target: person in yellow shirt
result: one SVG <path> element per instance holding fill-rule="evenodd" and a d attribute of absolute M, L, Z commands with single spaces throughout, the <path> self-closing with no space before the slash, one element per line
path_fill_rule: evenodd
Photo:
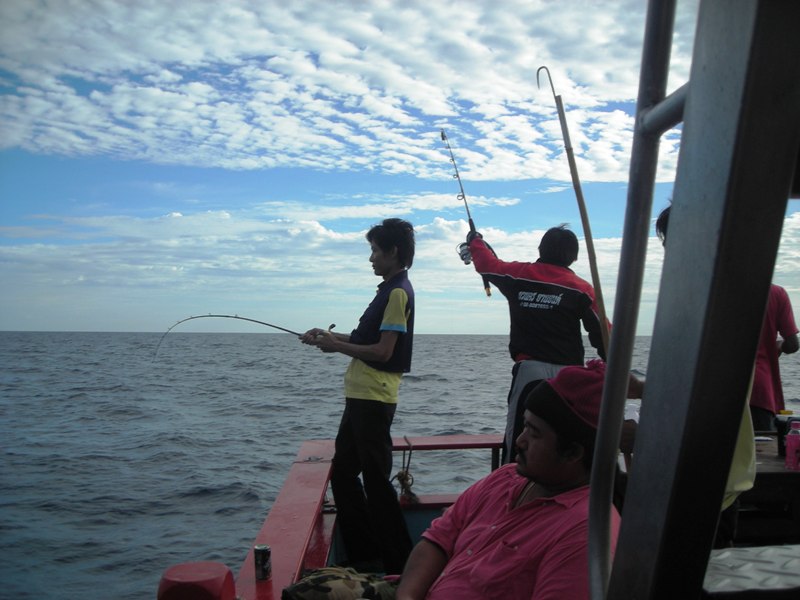
<path fill-rule="evenodd" d="M 723 499 L 720 516 L 714 542 L 714 548 L 730 547 L 733 543 L 739 510 L 738 496 L 743 492 L 752 488 L 755 480 L 756 469 L 755 462 L 755 438 L 752 417 L 748 408 L 753 382 L 751 375 L 750 388 L 745 398 L 742 399 L 742 417 Z M 667 206 L 659 215 L 655 224 L 656 233 L 664 245 L 666 242 L 671 206 Z"/>
<path fill-rule="evenodd" d="M 383 571 L 401 574 L 412 545 L 395 490 L 390 478 L 392 463 L 392 443 L 390 430 L 397 405 L 399 388 L 403 373 L 410 372 L 414 324 L 414 291 L 407 273 L 413 262 L 415 246 L 413 225 L 401 219 L 392 218 L 372 227 L 366 235 L 371 250 L 370 259 L 375 275 L 383 279 L 374 298 L 360 318 L 358 326 L 349 335 L 316 328 L 311 329 L 301 336 L 301 342 L 319 347 L 324 352 L 339 352 L 352 358 L 345 375 L 345 405 L 336 439 L 331 475 L 331 486 L 337 510 L 337 526 L 342 535 L 349 564 L 358 570 Z"/>

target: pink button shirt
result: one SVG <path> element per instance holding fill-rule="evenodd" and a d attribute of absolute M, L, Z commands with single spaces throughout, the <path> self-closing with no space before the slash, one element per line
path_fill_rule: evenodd
<path fill-rule="evenodd" d="M 587 559 L 589 487 L 585 486 L 551 498 L 540 498 L 514 509 L 513 504 L 528 481 L 516 473 L 516 465 L 505 465 L 469 488 L 443 516 L 435 520 L 423 536 L 443 549 L 449 558 L 448 564 L 427 595 L 428 600 L 474 600 L 503 599 L 568 600 L 589 598 L 588 567 Z M 611 525 L 612 549 L 616 544 L 620 516 L 613 510 Z"/>

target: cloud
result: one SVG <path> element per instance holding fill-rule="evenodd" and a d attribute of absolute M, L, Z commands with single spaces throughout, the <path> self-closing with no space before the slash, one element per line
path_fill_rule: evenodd
<path fill-rule="evenodd" d="M 505 333 L 509 314 L 502 296 L 486 297 L 472 267 L 461 263 L 455 251 L 467 231 L 466 213 L 438 130 L 446 129 L 476 222 L 503 259 L 533 260 L 545 227 L 565 221 L 579 224 L 553 92 L 561 96 L 593 224 L 602 287 L 609 313 L 613 308 L 645 9 L 639 0 L 608 3 L 531 1 L 483 2 L 248 2 L 75 1 L 50 3 L 0 1 L 0 124 L 5 176 L 15 169 L 14 156 L 64 157 L 55 170 L 81 170 L 74 178 L 36 170 L 16 188 L 4 189 L 0 247 L 0 278 L 11 283 L 0 297 L 0 329 L 47 329 L 156 330 L 192 313 L 224 312 L 268 319 L 297 330 L 334 321 L 346 330 L 371 297 L 376 281 L 369 268 L 364 232 L 372 223 L 391 215 L 413 220 L 418 233 L 418 253 L 412 273 L 420 307 L 418 327 L 429 332 Z M 774 277 L 800 306 L 800 215 L 795 210 L 786 220 Z M 678 2 L 669 91 L 688 79 L 697 1 Z M 649 334 L 658 293 L 662 248 L 651 238 L 640 313 L 640 334 Z M 660 206 L 675 175 L 680 129 L 663 136 L 659 154 Z M 591 279 L 584 250 L 574 268 L 583 278 Z"/>
<path fill-rule="evenodd" d="M 40 217 L 41 235 L 24 230 L 25 237 L 50 241 L 13 244 L 0 245 L 0 273 L 4 281 L 14 281 L 0 300 L 0 328 L 42 329 L 41 319 L 69 316 L 71 328 L 84 329 L 121 329 L 156 330 L 190 314 L 217 312 L 280 320 L 279 324 L 298 330 L 332 321 L 349 328 L 368 301 L 377 282 L 369 269 L 365 227 L 350 227 L 364 217 L 369 223 L 384 217 L 392 206 L 417 226 L 417 254 L 411 276 L 418 294 L 420 330 L 429 332 L 504 333 L 507 329 L 507 307 L 499 293 L 487 299 L 473 267 L 462 264 L 455 251 L 468 229 L 465 218 L 422 217 L 430 207 L 439 210 L 451 197 L 432 196 L 397 198 L 369 212 L 366 204 L 340 208 L 273 203 L 243 210 L 176 212 L 148 218 L 110 215 L 80 218 L 58 216 Z M 774 280 L 788 288 L 795 306 L 800 306 L 800 212 L 787 216 Z M 535 260 L 543 229 L 515 231 L 490 226 L 481 230 L 500 257 L 509 260 Z M 664 251 L 655 236 L 650 237 L 639 323 L 642 336 L 651 332 Z M 594 240 L 607 315 L 612 316 L 621 245 L 620 237 L 601 237 Z M 583 240 L 575 272 L 592 281 Z"/>
<path fill-rule="evenodd" d="M 358 170 L 366 168 L 427 178 L 442 177 L 441 166 L 431 166 L 432 131 L 445 123 L 459 138 L 464 169 L 473 180 L 545 178 L 568 181 L 569 174 L 560 161 L 547 160 L 561 151 L 561 137 L 549 84 L 538 90 L 535 70 L 546 63 L 566 106 L 584 180 L 625 181 L 632 120 L 612 104 L 633 101 L 636 95 L 645 4 L 630 0 L 592 10 L 584 3 L 521 2 L 495 3 L 292 2 L 202 1 L 175 6 L 158 2 L 80 1 L 42 5 L 10 0 L 0 6 L 1 147 L 74 157 L 95 155 L 165 164 L 247 170 L 281 167 Z M 679 86 L 687 77 L 693 22 L 696 2 L 679 7 L 673 62 Z M 664 146 L 661 178 L 669 178 L 674 171 L 675 146 Z"/>
<path fill-rule="evenodd" d="M 425 211 L 437 213 L 445 212 L 460 213 L 464 210 L 464 203 L 454 194 L 421 193 L 417 194 L 380 194 L 380 200 L 359 194 L 348 197 L 350 203 L 340 204 L 317 204 L 306 202 L 296 202 L 282 201 L 261 203 L 256 210 L 267 216 L 279 216 L 290 219 L 303 220 L 310 214 L 320 221 L 328 222 L 345 219 L 361 219 L 378 220 L 391 216 L 406 217 L 412 213 Z M 471 207 L 513 206 L 521 201 L 517 198 L 470 196 L 468 202 Z"/>

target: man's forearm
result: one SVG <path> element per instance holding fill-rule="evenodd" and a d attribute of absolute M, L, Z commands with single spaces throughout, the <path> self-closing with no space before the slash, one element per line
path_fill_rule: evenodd
<path fill-rule="evenodd" d="M 501 262 L 486 246 L 482 239 L 475 239 L 470 243 L 469 248 L 471 253 L 473 265 L 476 271 L 480 273 L 492 270 L 492 268 Z"/>
<path fill-rule="evenodd" d="M 447 563 L 447 556 L 437 545 L 423 538 L 413 549 L 405 566 L 396 595 L 396 600 L 423 600 L 431 586 L 441 573 Z"/>
<path fill-rule="evenodd" d="M 337 338 L 324 346 L 319 344 L 324 350 L 338 352 L 357 359 L 368 361 L 384 362 L 388 361 L 391 357 L 399 335 L 396 331 L 383 331 L 379 340 L 376 344 L 362 345 L 349 342 L 349 337 L 346 339 Z"/>

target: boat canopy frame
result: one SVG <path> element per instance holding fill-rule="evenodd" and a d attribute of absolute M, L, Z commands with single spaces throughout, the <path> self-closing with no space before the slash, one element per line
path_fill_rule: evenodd
<path fill-rule="evenodd" d="M 785 212 L 800 154 L 800 38 L 795 29 L 800 20 L 800 3 L 789 0 L 701 0 L 689 82 L 666 97 L 676 0 L 650 0 L 647 13 L 617 291 L 592 483 L 589 554 L 592 599 L 643 599 L 692 598 L 700 595 L 736 441 L 748 395 L 759 336 L 778 249 Z M 671 214 L 635 452 L 613 564 L 609 552 L 609 518 L 614 474 L 635 337 L 650 227 L 660 135 L 682 121 L 683 126 Z"/>

